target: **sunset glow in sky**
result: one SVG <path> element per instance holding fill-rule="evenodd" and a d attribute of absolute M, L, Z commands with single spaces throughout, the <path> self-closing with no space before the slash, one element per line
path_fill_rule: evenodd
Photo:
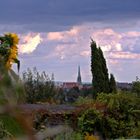
<path fill-rule="evenodd" d="M 25 70 L 29 67 L 32 68 L 36 66 L 39 71 L 45 70 L 49 74 L 54 73 L 55 79 L 57 81 L 76 81 L 78 68 L 79 64 L 81 67 L 82 81 L 91 81 L 90 60 L 90 38 L 92 37 L 102 49 L 106 58 L 109 71 L 115 75 L 117 81 L 129 82 L 134 81 L 136 76 L 140 76 L 140 5 L 140 0 L 23 0 L 5 0 L 0 2 L 0 34 L 7 32 L 14 32 L 18 34 L 20 38 L 19 51 L 19 58 L 21 62 L 21 72 Z"/>

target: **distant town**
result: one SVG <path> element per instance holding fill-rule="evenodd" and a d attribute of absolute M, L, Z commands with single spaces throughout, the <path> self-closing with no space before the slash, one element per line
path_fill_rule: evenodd
<path fill-rule="evenodd" d="M 80 66 L 78 66 L 77 81 L 69 82 L 67 82 L 55 81 L 55 86 L 59 88 L 61 88 L 65 91 L 69 91 L 71 89 L 76 87 L 77 88 L 80 90 L 92 89 L 92 83 L 90 82 L 82 82 L 82 77 L 80 69 Z M 132 88 L 132 83 L 124 82 L 116 82 L 117 89 L 120 90 L 130 91 Z"/>

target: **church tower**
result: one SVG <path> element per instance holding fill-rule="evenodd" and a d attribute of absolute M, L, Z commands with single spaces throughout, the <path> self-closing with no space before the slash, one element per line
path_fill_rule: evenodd
<path fill-rule="evenodd" d="M 77 82 L 78 84 L 82 84 L 81 75 L 80 70 L 80 66 L 78 66 L 78 73 Z"/>

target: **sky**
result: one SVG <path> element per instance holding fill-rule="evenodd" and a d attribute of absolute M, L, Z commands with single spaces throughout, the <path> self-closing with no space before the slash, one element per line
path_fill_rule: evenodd
<path fill-rule="evenodd" d="M 122 82 L 130 82 L 135 80 L 136 76 L 140 76 L 140 7 L 140 0 L 0 0 L 0 36 L 7 32 L 13 32 L 19 34 L 20 40 L 18 47 L 19 51 L 19 58 L 21 62 L 21 66 L 20 73 L 21 73 L 29 68 L 37 67 L 38 71 L 44 71 L 48 74 L 54 73 L 54 77 L 56 81 L 77 81 L 78 66 L 79 64 L 81 68 L 82 82 L 91 82 L 92 77 L 90 68 L 91 58 L 90 46 L 91 38 L 96 41 L 97 45 L 100 46 L 104 53 L 108 67 L 109 73 L 113 73 L 117 81 Z M 14 64 L 13 68 L 16 70 Z"/>

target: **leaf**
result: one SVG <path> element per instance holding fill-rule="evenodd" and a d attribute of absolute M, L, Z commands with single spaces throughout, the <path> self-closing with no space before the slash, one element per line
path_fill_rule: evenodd
<path fill-rule="evenodd" d="M 17 68 L 19 73 L 20 65 L 20 61 L 18 59 L 14 59 L 14 62 L 17 63 Z"/>

